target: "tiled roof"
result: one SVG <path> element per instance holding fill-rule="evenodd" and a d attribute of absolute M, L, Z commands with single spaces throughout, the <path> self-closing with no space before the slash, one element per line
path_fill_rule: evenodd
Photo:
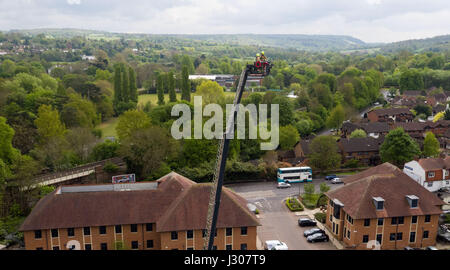
<path fill-rule="evenodd" d="M 370 111 L 373 112 L 378 116 L 383 115 L 393 115 L 406 114 L 410 114 L 412 115 L 411 111 L 407 108 L 388 108 L 384 109 L 377 109 Z"/>
<path fill-rule="evenodd" d="M 423 131 L 425 127 L 428 124 L 425 122 L 397 122 L 393 124 L 393 128 L 396 129 L 394 128 L 402 127 L 406 132 L 419 131 Z"/>
<path fill-rule="evenodd" d="M 371 137 L 367 137 L 365 138 L 344 138 L 340 139 L 339 144 L 342 150 L 347 153 L 352 152 L 360 152 L 379 151 L 380 146 L 383 142 L 385 138 L 382 138 L 376 139 Z"/>
<path fill-rule="evenodd" d="M 331 199 L 337 199 L 344 204 L 344 211 L 350 215 L 353 219 L 380 218 L 406 216 L 442 214 L 441 207 L 445 203 L 432 193 L 427 190 L 396 167 L 388 163 L 386 163 L 357 174 L 343 179 L 345 185 L 335 190 L 325 193 Z M 417 208 L 411 208 L 406 199 L 406 195 L 414 195 L 419 197 L 419 204 Z M 382 197 L 385 201 L 384 206 L 384 210 L 380 211 L 376 210 L 373 200 L 374 197 Z"/>
<path fill-rule="evenodd" d="M 292 150 L 279 150 L 278 152 L 277 150 L 278 157 L 284 159 L 295 158 L 295 152 Z"/>
<path fill-rule="evenodd" d="M 439 93 L 432 96 L 437 100 L 441 100 L 442 101 L 447 99 L 447 95 L 444 93 Z"/>
<path fill-rule="evenodd" d="M 438 158 L 432 158 L 420 159 L 418 162 L 422 168 L 426 171 L 435 170 L 450 169 L 450 158 L 448 157 L 444 158 L 446 159 Z"/>
<path fill-rule="evenodd" d="M 446 138 L 450 138 L 450 128 L 447 128 L 444 134 L 442 135 Z"/>
<path fill-rule="evenodd" d="M 312 142 L 309 140 L 299 140 L 301 141 L 297 143 L 300 144 L 301 147 L 305 156 L 309 155 L 310 153 L 309 144 Z"/>
<path fill-rule="evenodd" d="M 360 125 L 363 130 L 367 132 L 365 133 L 386 133 L 390 131 L 390 128 L 388 123 L 384 122 L 371 122 L 369 123 L 363 123 Z"/>
<path fill-rule="evenodd" d="M 423 91 L 417 90 L 408 90 L 404 91 L 403 95 L 406 96 L 420 96 L 422 92 Z"/>
<path fill-rule="evenodd" d="M 202 229 L 206 228 L 206 219 L 208 210 L 209 196 L 212 184 L 197 184 L 184 193 L 175 200 L 161 218 L 157 224 L 157 231 L 177 231 L 189 229 Z M 218 219 L 217 224 L 217 228 L 256 226 L 260 225 L 254 214 L 247 209 L 246 200 L 224 187 L 222 193 Z"/>
<path fill-rule="evenodd" d="M 367 133 L 386 133 L 390 131 L 390 128 L 388 123 L 384 122 L 378 122 L 360 123 L 356 123 L 347 122 L 343 123 L 342 128 L 342 129 L 346 131 L 348 132 L 346 133 L 351 133 L 355 130 L 357 129 L 361 129 L 365 131 Z"/>
<path fill-rule="evenodd" d="M 198 184 L 176 173 L 170 173 L 157 181 L 160 185 L 155 189 L 132 191 L 109 191 L 61 193 L 59 189 L 40 200 L 21 226 L 20 230 L 25 231 L 41 229 L 64 228 L 73 228 L 89 226 L 105 226 L 123 224 L 133 224 L 156 223 L 157 230 L 161 231 L 165 228 L 177 228 L 181 230 L 191 229 L 200 227 L 205 228 L 205 224 L 201 219 L 202 215 L 206 216 L 206 208 L 208 204 L 210 184 Z M 254 226 L 260 225 L 255 216 L 246 207 L 246 200 L 229 190 L 224 187 L 218 221 L 218 227 L 225 226 L 231 227 Z"/>

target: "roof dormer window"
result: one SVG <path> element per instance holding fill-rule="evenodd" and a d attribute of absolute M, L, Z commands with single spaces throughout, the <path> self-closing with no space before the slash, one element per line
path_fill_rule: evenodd
<path fill-rule="evenodd" d="M 382 210 L 384 210 L 384 204 L 385 200 L 383 198 L 379 197 L 373 197 L 373 200 L 377 211 Z"/>
<path fill-rule="evenodd" d="M 418 197 L 414 195 L 407 195 L 406 197 L 409 204 L 411 208 L 417 208 L 418 206 L 419 197 Z"/>

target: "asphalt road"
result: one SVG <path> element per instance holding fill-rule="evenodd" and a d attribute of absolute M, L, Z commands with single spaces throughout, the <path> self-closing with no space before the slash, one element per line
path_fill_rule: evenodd
<path fill-rule="evenodd" d="M 262 242 L 269 240 L 279 240 L 286 243 L 290 250 L 331 250 L 336 249 L 330 242 L 314 243 L 308 243 L 303 235 L 304 231 L 311 227 L 302 228 L 298 226 L 298 216 L 288 210 L 282 201 L 291 196 L 298 196 L 299 192 L 303 194 L 303 183 L 292 184 L 292 188 L 282 189 L 277 189 L 277 182 L 259 182 L 257 183 L 247 183 L 228 185 L 227 186 L 253 204 L 257 206 L 260 211 L 260 221 L 262 225 L 258 229 L 258 235 Z M 316 187 L 316 191 L 319 191 L 319 184 L 326 181 L 321 179 L 317 179 L 312 181 Z M 338 188 L 340 186 L 329 184 L 332 189 Z"/>

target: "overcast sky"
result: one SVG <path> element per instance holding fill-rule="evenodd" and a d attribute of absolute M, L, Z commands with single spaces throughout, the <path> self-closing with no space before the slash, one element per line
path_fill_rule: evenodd
<path fill-rule="evenodd" d="M 165 34 L 232 34 L 236 33 L 273 34 L 323 34 L 350 35 L 366 42 L 390 42 L 416 38 L 424 38 L 439 35 L 450 34 L 450 0 L 124 0 L 0 0 L 0 30 L 48 28 L 76 28 L 117 32 Z"/>

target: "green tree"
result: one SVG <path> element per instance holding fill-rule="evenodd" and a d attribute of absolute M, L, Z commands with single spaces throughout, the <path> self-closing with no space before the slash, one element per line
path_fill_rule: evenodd
<path fill-rule="evenodd" d="M 431 132 L 427 132 L 424 140 L 423 149 L 423 155 L 426 157 L 438 157 L 440 152 L 439 149 L 440 149 L 440 145 L 438 140 L 436 139 L 435 135 Z"/>
<path fill-rule="evenodd" d="M 151 125 L 151 119 L 144 112 L 135 110 L 131 110 L 126 112 L 119 117 L 118 123 L 116 127 L 116 131 L 118 136 L 121 141 L 131 136 L 131 135 L 139 130 L 147 128 Z"/>
<path fill-rule="evenodd" d="M 0 116 L 0 162 L 4 162 L 5 166 L 7 164 L 11 164 L 16 156 L 17 155 L 19 154 L 18 150 L 13 147 L 12 142 L 15 133 L 13 128 L 12 128 L 7 124 L 6 119 L 6 118 Z M 2 166 L 0 166 L 0 177 L 1 179 L 1 175 L 6 175 L 6 167 Z"/>
<path fill-rule="evenodd" d="M 416 142 L 401 128 L 398 128 L 389 132 L 380 148 L 380 155 L 383 162 L 390 162 L 398 166 L 403 166 L 405 163 L 410 161 L 421 154 L 420 149 Z"/>
<path fill-rule="evenodd" d="M 351 106 L 354 106 L 355 102 L 355 92 L 354 87 L 352 83 L 345 83 L 342 89 L 339 90 L 343 95 L 345 103 Z"/>
<path fill-rule="evenodd" d="M 169 97 L 170 102 L 177 102 L 177 98 L 175 90 L 175 81 L 174 74 L 172 71 L 168 73 L 168 77 Z"/>
<path fill-rule="evenodd" d="M 220 103 L 225 97 L 224 91 L 222 87 L 216 82 L 208 80 L 203 82 L 197 87 L 197 89 L 195 95 L 198 96 L 202 96 L 203 100 L 203 104 L 205 105 L 213 103 Z"/>
<path fill-rule="evenodd" d="M 119 150 L 120 144 L 116 141 L 105 140 L 105 142 L 98 144 L 94 147 L 92 151 L 91 156 L 93 160 L 98 161 L 112 158 L 118 156 L 118 152 Z"/>
<path fill-rule="evenodd" d="M 133 68 L 131 67 L 129 67 L 129 86 L 130 100 L 134 102 L 138 102 L 138 96 L 136 82 L 136 74 Z"/>
<path fill-rule="evenodd" d="M 122 101 L 126 102 L 130 101 L 130 90 L 129 77 L 128 70 L 124 64 L 123 64 L 121 68 L 122 76 Z"/>
<path fill-rule="evenodd" d="M 345 119 L 345 112 L 342 106 L 340 104 L 334 108 L 331 112 L 330 115 L 327 120 L 327 125 L 329 128 L 333 128 L 337 130 L 341 127 L 343 122 Z"/>
<path fill-rule="evenodd" d="M 123 100 L 122 95 L 122 89 L 123 85 L 122 81 L 121 68 L 119 64 L 116 64 L 114 70 L 114 103 L 116 104 L 121 101 Z"/>
<path fill-rule="evenodd" d="M 181 99 L 190 102 L 191 100 L 191 87 L 189 79 L 189 70 L 187 66 L 183 66 L 182 71 L 182 84 L 181 82 L 182 95 Z"/>
<path fill-rule="evenodd" d="M 284 126 L 280 127 L 279 136 L 280 143 L 281 149 L 286 150 L 293 149 L 294 145 L 300 140 L 300 137 L 299 133 L 296 128 L 291 125 L 287 125 L 289 126 Z"/>
<path fill-rule="evenodd" d="M 125 138 L 121 143 L 121 147 L 119 151 L 120 155 L 123 156 L 127 163 L 128 170 L 136 173 L 139 178 L 144 178 L 158 170 L 171 159 L 175 157 L 178 150 L 177 140 L 176 142 L 165 129 L 157 126 L 151 126 L 153 127 L 143 128 L 135 131 Z"/>
<path fill-rule="evenodd" d="M 61 112 L 61 118 L 64 123 L 66 127 L 70 128 L 75 127 L 80 127 L 93 128 L 100 123 L 100 119 L 96 111 L 95 105 L 89 100 L 81 97 L 79 94 L 74 93 L 69 95 L 68 103 L 65 104 Z"/>
<path fill-rule="evenodd" d="M 313 139 L 309 147 L 312 154 L 310 156 L 310 163 L 312 167 L 319 170 L 323 172 L 331 169 L 338 168 L 340 164 L 341 160 L 341 156 L 338 152 L 338 146 L 336 140 L 331 136 L 318 136 Z"/>
<path fill-rule="evenodd" d="M 66 132 L 66 129 L 63 123 L 61 122 L 59 112 L 56 110 L 52 109 L 52 107 L 48 105 L 41 105 L 38 110 L 38 116 L 35 122 L 39 136 L 40 142 L 44 144 L 51 140 L 55 138 L 63 138 Z"/>
<path fill-rule="evenodd" d="M 327 192 L 331 189 L 330 186 L 325 183 L 321 183 L 320 186 L 320 191 L 322 194 Z"/>
<path fill-rule="evenodd" d="M 400 79 L 400 89 L 401 91 L 408 90 L 422 90 L 424 87 L 424 82 L 422 74 L 418 70 L 414 69 L 409 69 L 407 70 L 401 74 Z"/>
<path fill-rule="evenodd" d="M 165 104 L 164 97 L 164 77 L 166 77 L 162 74 L 159 74 L 157 78 L 157 89 L 158 101 L 158 105 L 163 105 Z"/>
<path fill-rule="evenodd" d="M 363 130 L 361 129 L 357 129 L 351 133 L 350 138 L 366 138 L 367 136 L 366 132 Z"/>
<path fill-rule="evenodd" d="M 421 104 L 419 104 L 415 106 L 414 109 L 417 113 L 417 115 L 424 114 L 428 117 L 431 116 L 432 112 L 432 107 L 429 105 Z"/>
<path fill-rule="evenodd" d="M 290 99 L 285 96 L 277 95 L 271 100 L 272 101 L 265 104 L 279 104 L 279 120 L 280 126 L 286 126 L 292 124 L 294 121 L 294 107 Z M 271 110 L 270 107 L 272 106 L 269 106 L 269 110 Z M 263 99 L 263 103 L 264 105 L 264 101 Z"/>
<path fill-rule="evenodd" d="M 315 192 L 315 188 L 314 184 L 310 183 L 306 184 L 304 186 L 304 191 L 305 195 L 309 195 L 309 196 L 314 194 Z"/>
<path fill-rule="evenodd" d="M 320 83 L 328 85 L 329 89 L 334 93 L 336 91 L 337 87 L 337 80 L 335 76 L 335 75 L 327 73 L 321 73 L 316 79 L 317 82 Z"/>

